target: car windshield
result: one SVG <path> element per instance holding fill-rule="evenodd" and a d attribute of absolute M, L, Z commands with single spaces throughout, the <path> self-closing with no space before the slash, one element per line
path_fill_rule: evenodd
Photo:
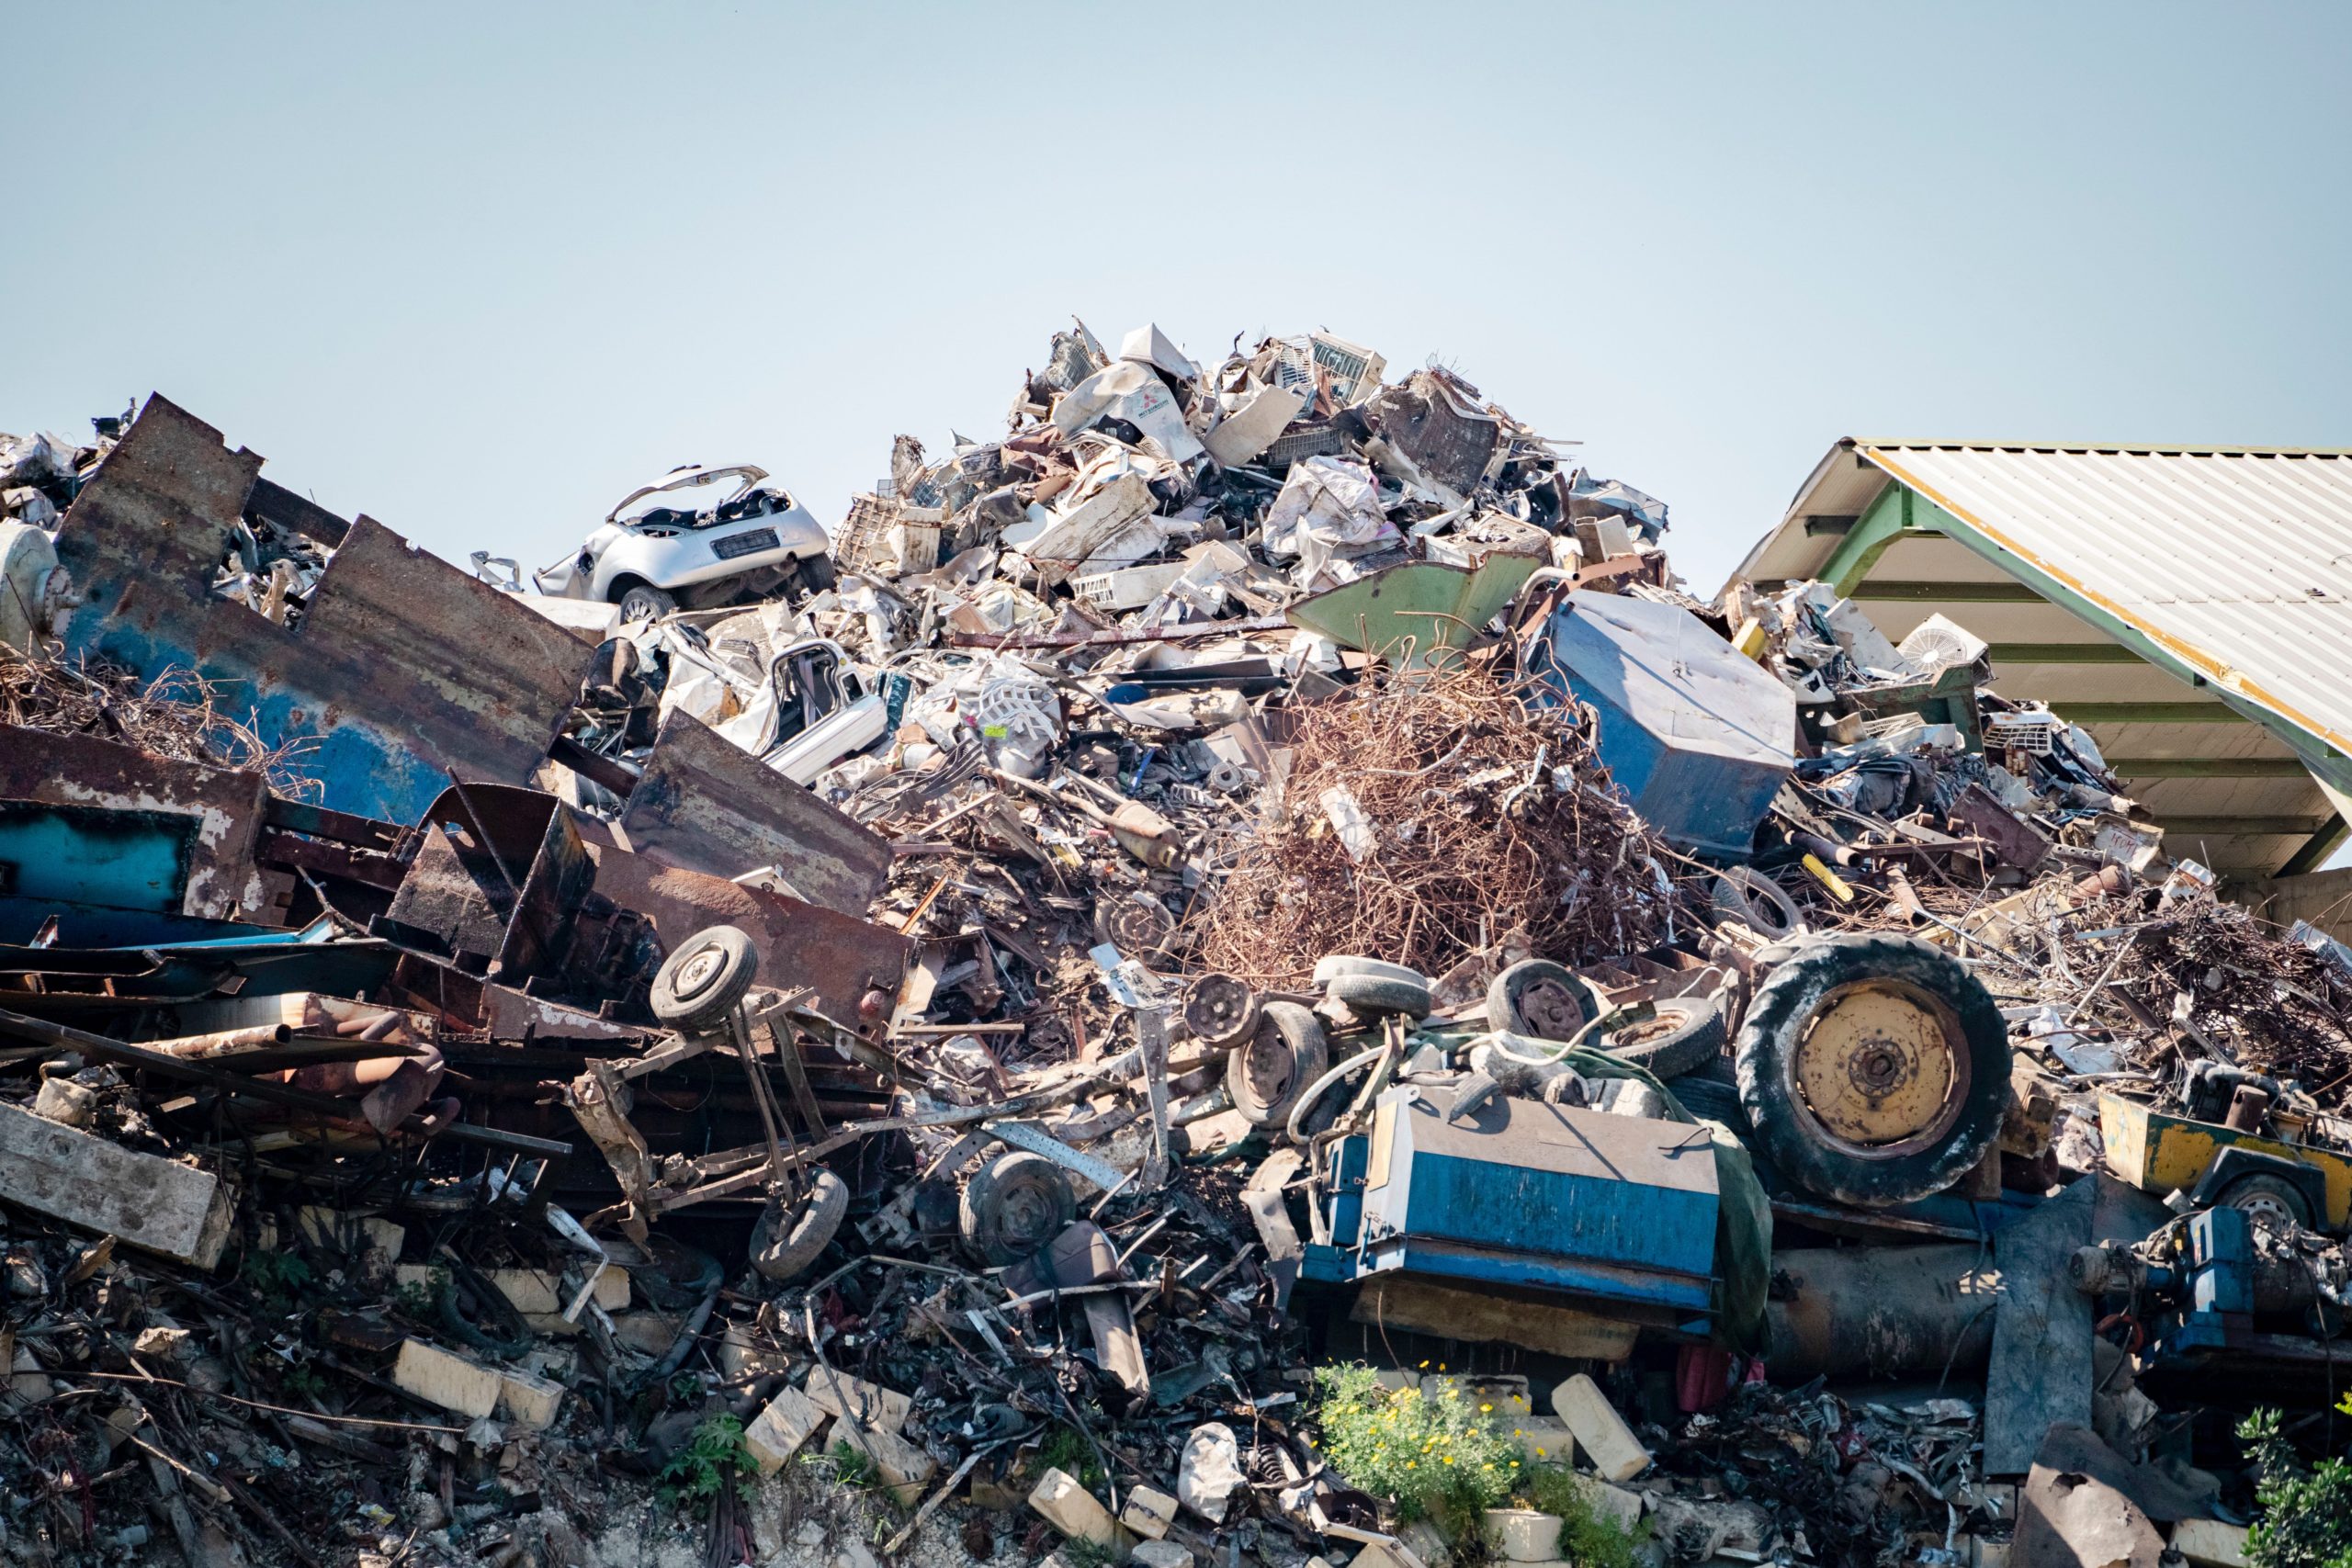
<path fill-rule="evenodd" d="M 656 482 L 659 487 L 624 502 L 611 519 L 621 524 L 636 524 L 658 510 L 700 514 L 747 491 L 763 477 L 757 470 L 739 468 L 703 471 L 690 471 Z"/>

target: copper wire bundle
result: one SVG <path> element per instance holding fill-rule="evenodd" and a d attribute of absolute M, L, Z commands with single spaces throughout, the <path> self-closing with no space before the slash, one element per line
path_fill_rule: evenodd
<path fill-rule="evenodd" d="M 1650 946 L 1668 935 L 1671 893 L 1661 846 L 1612 787 L 1592 750 L 1593 719 L 1572 709 L 1539 707 L 1485 672 L 1468 671 L 1389 677 L 1352 697 L 1298 709 L 1292 768 L 1251 836 L 1229 845 L 1230 863 L 1204 916 L 1199 955 L 1205 965 L 1261 984 L 1298 983 L 1326 953 L 1356 953 L 1398 962 L 1434 976 L 1517 927 L 1542 955 L 1576 963 Z M 1369 823 L 1370 843 L 1360 863 L 1334 822 L 1325 792 L 1342 789 Z"/>

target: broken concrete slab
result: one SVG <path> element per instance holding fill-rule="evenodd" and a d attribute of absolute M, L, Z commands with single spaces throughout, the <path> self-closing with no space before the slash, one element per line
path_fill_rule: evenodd
<path fill-rule="evenodd" d="M 797 1389 L 786 1387 L 777 1393 L 745 1429 L 744 1440 L 762 1476 L 775 1473 L 814 1437 L 831 1414 Z"/>
<path fill-rule="evenodd" d="M 910 1397 L 821 1364 L 811 1368 L 803 1388 L 808 1399 L 832 1416 L 852 1419 L 869 1429 L 896 1436 L 902 1429 L 911 1409 Z"/>
<path fill-rule="evenodd" d="M 1057 1468 L 1047 1468 L 1029 1495 L 1029 1505 L 1065 1537 L 1086 1540 L 1100 1548 L 1111 1548 L 1119 1538 L 1119 1526 L 1105 1507 L 1073 1477 Z"/>
<path fill-rule="evenodd" d="M 869 1427 L 846 1415 L 836 1419 L 833 1429 L 836 1441 L 846 1444 L 874 1463 L 879 1481 L 902 1507 L 910 1507 L 919 1501 L 938 1467 L 936 1460 L 917 1444 L 893 1432 Z"/>
<path fill-rule="evenodd" d="M 1120 1524 L 1139 1537 L 1155 1540 L 1164 1537 L 1176 1519 L 1180 1502 L 1174 1495 L 1148 1485 L 1137 1485 L 1130 1489 L 1117 1519 Z"/>
<path fill-rule="evenodd" d="M 232 1197 L 216 1174 L 149 1154 L 136 1152 L 12 1105 L 0 1103 L 0 1196 L 14 1204 L 209 1271 L 218 1264 L 229 1236 Z"/>

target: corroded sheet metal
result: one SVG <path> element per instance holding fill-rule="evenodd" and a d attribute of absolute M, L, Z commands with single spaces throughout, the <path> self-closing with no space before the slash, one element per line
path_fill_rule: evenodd
<path fill-rule="evenodd" d="M 817 992 L 811 1010 L 847 1028 L 871 1026 L 859 1010 L 868 991 L 895 995 L 915 943 L 891 929 L 782 896 L 592 843 L 590 852 L 597 861 L 595 892 L 617 905 L 642 914 L 652 922 L 664 948 L 673 950 L 688 936 L 711 925 L 729 924 L 744 931 L 759 953 L 759 983 L 775 987 L 809 987 Z"/>
<path fill-rule="evenodd" d="M 105 739 L 0 726 L 0 801 L 189 818 L 178 913 L 198 918 L 280 925 L 279 880 L 266 877 L 255 863 L 255 847 L 264 824 L 267 790 L 262 775 L 162 758 Z"/>
<path fill-rule="evenodd" d="M 673 711 L 662 724 L 651 756 L 630 796 L 620 825 L 632 849 L 667 863 L 727 878 L 773 864 L 808 901 L 845 914 L 863 915 L 885 882 L 892 853 L 886 840 L 682 711 Z"/>
<path fill-rule="evenodd" d="M 228 451 L 216 431 L 157 395 L 75 500 L 61 525 L 57 551 L 85 601 L 65 628 L 70 654 L 109 658 L 148 676 L 188 667 L 228 686 L 223 699 L 270 743 L 310 742 L 302 765 L 323 782 L 329 807 L 402 822 L 415 818 L 447 784 L 449 771 L 469 779 L 522 781 L 537 767 L 574 695 L 590 653 L 572 634 L 364 516 L 352 524 L 297 627 L 280 626 L 244 606 L 215 596 L 210 585 L 262 464 L 250 451 Z"/>

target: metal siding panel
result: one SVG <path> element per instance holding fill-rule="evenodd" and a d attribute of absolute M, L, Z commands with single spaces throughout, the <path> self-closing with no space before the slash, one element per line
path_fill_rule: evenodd
<path fill-rule="evenodd" d="M 2352 697 L 2339 673 L 2352 665 L 2352 459 L 2339 454 L 1886 445 L 1868 448 L 1884 468 L 2238 693 L 2342 750 L 2352 751 Z"/>

